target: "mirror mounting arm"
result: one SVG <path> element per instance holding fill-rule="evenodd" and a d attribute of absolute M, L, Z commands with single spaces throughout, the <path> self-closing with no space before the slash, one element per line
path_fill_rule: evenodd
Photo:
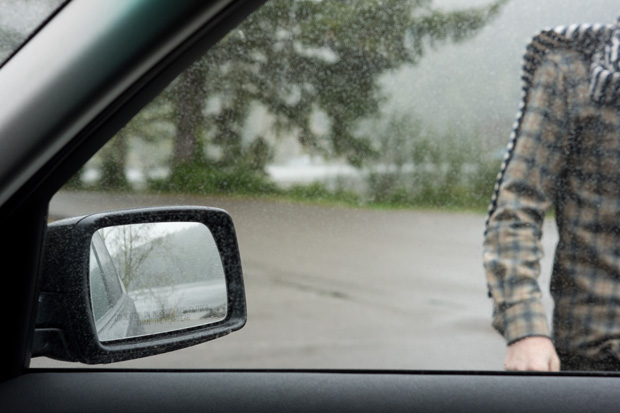
<path fill-rule="evenodd" d="M 72 354 L 64 333 L 58 326 L 54 326 L 54 320 L 58 320 L 66 311 L 62 295 L 55 293 L 50 293 L 42 292 L 39 296 L 34 336 L 31 356 L 36 357 L 43 356 L 61 359 L 65 361 L 78 361 Z"/>

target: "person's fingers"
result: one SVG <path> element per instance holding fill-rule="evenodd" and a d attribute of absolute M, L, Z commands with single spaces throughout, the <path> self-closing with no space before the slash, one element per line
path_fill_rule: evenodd
<path fill-rule="evenodd" d="M 526 366 L 508 366 L 504 369 L 507 371 L 540 371 L 538 372 L 552 371 L 549 363 L 546 364 L 542 363 L 533 363 Z"/>
<path fill-rule="evenodd" d="M 554 372 L 560 371 L 561 365 L 559 358 L 554 354 L 551 358 L 549 365 L 550 369 L 549 371 L 556 371 Z"/>
<path fill-rule="evenodd" d="M 530 360 L 516 363 L 512 362 L 507 362 L 504 366 L 506 371 L 552 371 L 552 364 L 550 360 L 542 359 L 534 359 Z"/>

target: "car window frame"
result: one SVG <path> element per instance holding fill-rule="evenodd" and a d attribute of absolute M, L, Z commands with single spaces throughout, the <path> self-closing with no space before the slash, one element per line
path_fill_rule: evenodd
<path fill-rule="evenodd" d="M 145 105 L 160 92 L 181 72 L 261 4 L 265 0 L 220 0 L 213 3 L 206 3 L 199 0 L 190 0 L 176 6 L 181 10 L 174 16 L 162 15 L 161 19 L 171 26 L 165 37 L 158 32 L 153 33 L 151 48 L 134 52 L 134 58 L 144 64 L 131 67 L 133 80 L 129 82 L 114 76 L 105 79 L 115 99 L 100 89 L 105 83 L 93 89 L 94 93 L 86 99 L 91 103 L 78 112 L 67 109 L 66 116 L 56 112 L 47 116 L 36 112 L 47 105 L 58 105 L 58 96 L 41 86 L 50 79 L 43 80 L 30 76 L 36 61 L 43 58 L 36 50 L 54 46 L 54 36 L 47 38 L 48 33 L 63 26 L 63 19 L 74 13 L 87 20 L 80 10 L 87 2 L 70 2 L 6 63 L 0 72 L 0 103 L 12 109 L 11 113 L 0 113 L 0 142 L 7 150 L 0 155 L 2 165 L 0 173 L 0 229 L 11 237 L 4 236 L 0 243 L 6 262 L 19 269 L 19 275 L 8 280 L 0 308 L 6 314 L 17 314 L 5 324 L 6 341 L 2 343 L 0 354 L 0 381 L 17 377 L 28 371 L 34 329 L 44 233 L 47 224 L 48 204 L 54 194 L 81 166 Z M 20 105 L 15 98 L 22 96 L 22 104 L 38 94 L 46 96 L 41 105 Z M 166 2 L 148 2 L 140 5 L 155 8 L 166 7 Z M 73 89 L 70 73 L 64 73 L 69 89 Z M 53 125 L 63 117 L 66 124 L 60 129 Z M 23 95 L 21 85 L 28 85 L 30 94 Z M 92 12 L 90 18 L 100 20 L 100 14 Z M 149 18 L 135 11 L 142 19 Z M 53 87 L 65 88 L 61 83 Z M 31 117 L 37 117 L 37 122 L 32 122 Z M 30 106 L 30 111 L 21 108 Z M 20 298 L 15 305 L 15 296 Z M 106 7 L 108 2 L 100 1 Z M 98 59 L 95 53 L 91 58 Z"/>

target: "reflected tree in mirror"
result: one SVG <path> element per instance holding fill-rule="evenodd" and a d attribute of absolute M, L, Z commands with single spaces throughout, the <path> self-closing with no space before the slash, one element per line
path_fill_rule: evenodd
<path fill-rule="evenodd" d="M 225 275 L 217 246 L 209 229 L 201 223 L 167 222 L 116 226 L 101 229 L 94 234 L 91 244 L 90 279 L 91 305 L 100 341 L 107 341 L 148 334 L 155 334 L 222 321 L 227 315 L 227 295 Z"/>

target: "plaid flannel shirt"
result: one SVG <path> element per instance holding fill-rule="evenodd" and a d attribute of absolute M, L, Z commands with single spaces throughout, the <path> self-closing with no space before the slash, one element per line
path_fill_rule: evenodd
<path fill-rule="evenodd" d="M 540 243 L 542 222 L 548 210 L 554 207 L 559 234 L 550 288 L 555 304 L 553 319 L 553 339 L 557 349 L 590 357 L 606 349 L 620 355 L 620 116 L 617 108 L 598 106 L 591 101 L 588 90 L 589 63 L 583 54 L 563 49 L 547 55 L 535 74 L 527 100 L 518 137 L 500 187 L 496 207 L 489 219 L 484 244 L 484 261 L 489 288 L 494 304 L 493 326 L 504 336 L 508 344 L 529 336 L 551 336 L 541 299 L 541 292 L 537 280 L 540 271 L 539 262 L 543 252 Z"/>

